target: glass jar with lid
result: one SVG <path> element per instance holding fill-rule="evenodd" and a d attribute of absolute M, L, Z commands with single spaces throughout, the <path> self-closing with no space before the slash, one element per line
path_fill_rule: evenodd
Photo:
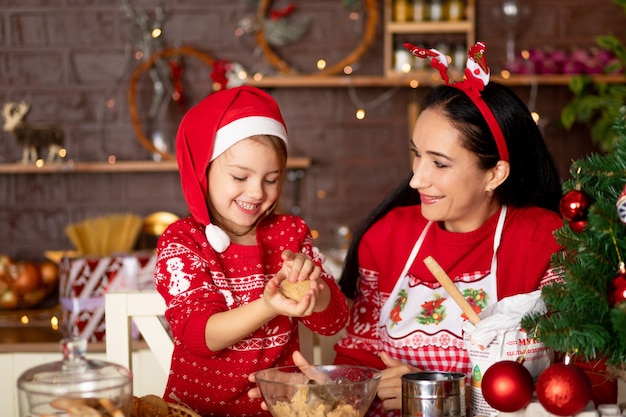
<path fill-rule="evenodd" d="M 428 16 L 431 21 L 440 21 L 444 19 L 444 5 L 443 0 L 430 0 L 430 4 Z"/>
<path fill-rule="evenodd" d="M 34 367 L 22 373 L 17 382 L 20 417 L 84 416 L 113 417 L 130 417 L 132 401 L 132 375 L 129 370 L 119 365 L 104 361 L 89 360 L 85 358 L 88 342 L 84 339 L 64 339 L 62 342 L 63 360 Z"/>
<path fill-rule="evenodd" d="M 445 11 L 446 19 L 450 21 L 459 21 L 465 19 L 465 5 L 463 0 L 447 0 L 445 7 Z"/>
<path fill-rule="evenodd" d="M 412 12 L 410 0 L 394 0 L 393 5 L 393 17 L 394 21 L 399 22 L 406 22 L 412 20 Z"/>

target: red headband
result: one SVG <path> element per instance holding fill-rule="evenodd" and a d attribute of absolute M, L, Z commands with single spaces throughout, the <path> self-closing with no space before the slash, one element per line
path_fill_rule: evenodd
<path fill-rule="evenodd" d="M 495 117 L 489 107 L 481 96 L 482 91 L 489 81 L 489 69 L 486 63 L 485 56 L 485 43 L 479 42 L 468 50 L 468 58 L 464 72 L 465 78 L 462 82 L 451 82 L 448 70 L 448 62 L 447 57 L 436 49 L 427 49 L 418 47 L 407 42 L 403 46 L 415 56 L 421 58 L 427 58 L 431 60 L 430 65 L 434 68 L 438 70 L 446 84 L 462 90 L 472 101 L 477 107 L 486 121 L 495 140 L 501 160 L 509 161 L 509 154 L 505 139 L 501 129 Z"/>

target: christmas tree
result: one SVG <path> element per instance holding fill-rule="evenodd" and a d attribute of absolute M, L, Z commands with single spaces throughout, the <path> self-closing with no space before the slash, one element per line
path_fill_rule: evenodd
<path fill-rule="evenodd" d="M 626 106 L 623 106 L 614 126 L 618 139 L 613 150 L 605 154 L 592 154 L 573 162 L 570 171 L 572 177 L 563 184 L 563 195 L 560 206 L 565 225 L 555 232 L 555 237 L 565 250 L 552 256 L 553 265 L 560 271 L 562 280 L 543 288 L 542 295 L 549 313 L 543 315 L 527 315 L 522 321 L 522 326 L 547 346 L 557 351 L 587 360 L 606 359 L 607 363 L 619 378 L 626 379 L 626 269 L 624 265 L 626 258 Z"/>

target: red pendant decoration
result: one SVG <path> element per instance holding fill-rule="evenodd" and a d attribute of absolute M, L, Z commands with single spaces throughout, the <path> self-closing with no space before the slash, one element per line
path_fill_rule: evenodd
<path fill-rule="evenodd" d="M 561 215 L 567 220 L 571 222 L 586 219 L 588 210 L 591 204 L 589 196 L 582 191 L 577 189 L 575 189 L 568 192 L 561 198 L 559 207 Z"/>
<path fill-rule="evenodd" d="M 611 307 L 615 307 L 625 301 L 626 301 L 626 268 L 624 262 L 621 262 L 618 269 L 618 275 L 609 283 L 607 293 L 608 291 L 608 300 Z"/>
<path fill-rule="evenodd" d="M 502 412 L 515 412 L 525 407 L 530 402 L 534 390 L 532 374 L 518 361 L 508 361 L 501 361 L 492 365 L 486 370 L 481 383 L 483 397 L 488 404 L 495 409 Z"/>
<path fill-rule="evenodd" d="M 542 406 L 549 412 L 559 416 L 570 416 L 579 412 L 584 409 L 592 398 L 592 386 L 587 376 L 582 370 L 575 366 L 559 363 L 551 366 L 541 373 L 537 381 L 536 388 L 537 397 Z"/>

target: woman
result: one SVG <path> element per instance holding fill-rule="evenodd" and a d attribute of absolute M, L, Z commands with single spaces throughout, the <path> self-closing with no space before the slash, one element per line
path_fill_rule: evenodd
<path fill-rule="evenodd" d="M 401 407 L 401 374 L 418 370 L 431 370 L 470 373 L 469 359 L 463 343 L 462 326 L 466 317 L 429 271 L 423 260 L 430 255 L 442 266 L 468 301 L 479 311 L 505 297 L 534 291 L 555 278 L 550 262 L 551 255 L 560 249 L 552 233 L 563 225 L 557 210 L 561 191 L 557 171 L 537 126 L 523 102 L 509 88 L 493 83 L 479 85 L 480 70 L 486 68 L 484 61 L 467 69 L 465 82 L 437 87 L 427 96 L 415 125 L 409 147 L 413 155 L 412 175 L 377 208 L 356 236 L 348 253 L 340 284 L 345 295 L 354 300 L 346 334 L 336 345 L 336 363 L 365 365 L 384 370 L 378 393 L 379 401 L 372 406 L 369 415 L 387 415 L 385 410 L 396 410 L 390 415 L 398 415 Z M 477 56 L 484 59 L 484 44 L 483 49 Z"/>

